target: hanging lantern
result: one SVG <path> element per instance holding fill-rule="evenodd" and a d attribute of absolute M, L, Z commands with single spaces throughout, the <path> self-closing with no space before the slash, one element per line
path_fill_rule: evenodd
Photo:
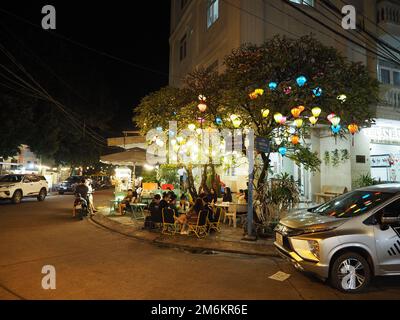
<path fill-rule="evenodd" d="M 283 156 L 284 157 L 285 156 L 287 152 L 287 148 L 285 147 L 280 147 L 278 150 L 282 157 Z"/>
<path fill-rule="evenodd" d="M 349 125 L 348 124 L 348 129 L 351 134 L 353 135 L 358 132 L 359 128 L 357 124 L 353 123 Z"/>
<path fill-rule="evenodd" d="M 294 122 L 297 128 L 301 128 L 302 127 L 304 122 L 303 123 L 303 119 L 299 118 L 294 121 Z"/>
<path fill-rule="evenodd" d="M 291 93 L 292 89 L 289 85 L 288 87 L 285 87 L 283 91 L 285 93 L 283 94 L 289 95 Z"/>
<path fill-rule="evenodd" d="M 338 100 L 342 103 L 346 102 L 347 98 L 348 97 L 344 94 L 342 94 L 338 96 L 337 99 Z"/>
<path fill-rule="evenodd" d="M 299 87 L 300 87 L 304 86 L 307 81 L 306 77 L 304 76 L 299 76 L 296 80 L 297 83 Z"/>
<path fill-rule="evenodd" d="M 313 117 L 309 117 L 309 120 L 310 122 L 313 126 L 317 123 L 318 119 L 317 117 L 311 116 Z"/>
<path fill-rule="evenodd" d="M 249 94 L 250 99 L 253 100 L 257 98 L 257 94 L 254 92 L 253 92 Z"/>
<path fill-rule="evenodd" d="M 321 108 L 317 107 L 314 107 L 311 111 L 314 117 L 317 118 L 319 117 L 322 111 Z"/>
<path fill-rule="evenodd" d="M 302 105 L 301 105 L 297 107 L 300 111 L 301 112 L 303 112 L 305 109 L 306 108 Z"/>
<path fill-rule="evenodd" d="M 297 145 L 300 141 L 300 140 L 299 136 L 295 135 L 294 134 L 291 138 L 291 140 L 292 144 Z"/>
<path fill-rule="evenodd" d="M 276 90 L 276 89 L 278 85 L 276 82 L 270 82 L 268 85 L 270 90 Z"/>
<path fill-rule="evenodd" d="M 262 96 L 264 94 L 264 90 L 262 89 L 257 89 L 253 92 L 257 95 L 255 96 Z"/>
<path fill-rule="evenodd" d="M 314 89 L 313 88 L 313 93 L 315 97 L 320 97 L 322 94 L 323 90 L 319 87 L 318 87 Z"/>
<path fill-rule="evenodd" d="M 297 106 L 296 108 L 292 108 L 291 111 L 291 113 L 294 118 L 298 118 L 300 116 L 301 112 L 301 111 Z"/>
<path fill-rule="evenodd" d="M 284 125 L 286 123 L 287 119 L 287 117 L 283 116 L 281 117 L 283 118 L 281 118 L 279 123 L 282 125 Z"/>
<path fill-rule="evenodd" d="M 205 102 L 206 101 L 206 97 L 203 95 L 199 95 L 198 97 L 199 101 Z"/>
<path fill-rule="evenodd" d="M 198 121 L 201 125 L 205 123 L 205 119 L 201 117 L 200 117 L 197 119 Z"/>
<path fill-rule="evenodd" d="M 261 111 L 263 118 L 267 118 L 269 116 L 270 110 L 268 109 L 262 109 Z"/>
<path fill-rule="evenodd" d="M 340 117 L 336 116 L 334 116 L 331 120 L 332 125 L 335 127 L 337 127 L 339 125 L 341 120 Z"/>
<path fill-rule="evenodd" d="M 275 137 L 277 138 L 274 138 L 276 146 L 277 145 L 281 145 L 282 141 L 283 140 L 279 137 Z"/>
<path fill-rule="evenodd" d="M 196 132 L 198 135 L 202 134 L 203 130 L 201 128 L 197 128 L 199 129 L 196 129 Z"/>
<path fill-rule="evenodd" d="M 163 128 L 162 127 L 158 127 L 156 128 L 157 132 L 162 132 Z"/>
<path fill-rule="evenodd" d="M 188 125 L 188 129 L 191 131 L 195 131 L 196 127 L 196 125 L 192 123 Z"/>
<path fill-rule="evenodd" d="M 238 117 L 234 118 L 232 121 L 233 125 L 235 128 L 239 128 L 242 122 L 242 120 Z"/>
<path fill-rule="evenodd" d="M 198 103 L 198 108 L 200 111 L 201 112 L 205 112 L 207 108 L 207 105 L 204 103 L 200 103 L 199 105 Z"/>
<path fill-rule="evenodd" d="M 332 120 L 336 115 L 333 113 L 332 113 L 328 115 L 327 118 L 329 122 L 332 122 Z"/>
<path fill-rule="evenodd" d="M 215 121 L 217 125 L 222 125 L 223 121 L 222 121 L 221 117 L 217 117 Z"/>
<path fill-rule="evenodd" d="M 332 131 L 335 135 L 339 133 L 341 129 L 341 127 L 339 124 L 336 126 L 332 125 L 331 128 Z"/>
<path fill-rule="evenodd" d="M 275 112 L 274 117 L 275 122 L 279 124 L 280 122 L 281 124 L 281 121 L 283 117 L 284 116 L 280 113 L 276 113 Z"/>

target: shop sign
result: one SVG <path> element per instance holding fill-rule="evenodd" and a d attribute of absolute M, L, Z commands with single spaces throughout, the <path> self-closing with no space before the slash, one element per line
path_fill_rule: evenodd
<path fill-rule="evenodd" d="M 400 144 L 400 128 L 390 127 L 382 127 L 376 126 L 378 127 L 375 127 L 364 129 L 365 134 L 369 137 L 371 142 L 373 143 L 384 144 Z"/>

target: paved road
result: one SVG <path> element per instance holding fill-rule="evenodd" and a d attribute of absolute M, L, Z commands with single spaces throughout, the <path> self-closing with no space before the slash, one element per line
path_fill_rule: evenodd
<path fill-rule="evenodd" d="M 76 221 L 70 217 L 71 195 L 49 197 L 45 202 L 40 203 L 35 200 L 26 200 L 21 204 L 16 206 L 0 201 L 0 300 L 5 299 L 386 299 L 400 299 L 400 278 L 391 278 L 377 279 L 367 293 L 360 295 L 344 295 L 332 289 L 318 280 L 300 273 L 282 260 L 245 256 L 236 256 L 223 254 L 209 255 L 197 255 L 172 249 L 161 248 L 108 231 L 88 221 Z M 57 290 L 43 290 L 41 286 L 42 277 L 41 270 L 44 265 L 54 265 L 57 272 Z M 292 275 L 288 280 L 282 283 L 267 278 L 280 270 Z M 105 198 L 106 194 L 97 193 L 97 199 Z"/>

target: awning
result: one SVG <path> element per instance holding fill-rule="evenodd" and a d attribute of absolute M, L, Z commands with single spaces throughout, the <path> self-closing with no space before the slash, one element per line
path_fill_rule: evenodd
<path fill-rule="evenodd" d="M 146 158 L 146 150 L 139 148 L 133 148 L 125 151 L 106 155 L 100 157 L 100 160 L 102 163 L 114 165 L 135 166 L 137 165 L 142 166 L 147 163 Z"/>

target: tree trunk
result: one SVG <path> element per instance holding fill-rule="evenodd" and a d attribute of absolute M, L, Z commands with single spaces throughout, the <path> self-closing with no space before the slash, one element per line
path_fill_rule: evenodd
<path fill-rule="evenodd" d="M 195 186 L 194 179 L 192 170 L 192 166 L 191 165 L 187 165 L 185 169 L 186 169 L 188 176 L 188 186 L 189 192 L 193 200 L 195 200 L 196 199 L 198 195 Z"/>

